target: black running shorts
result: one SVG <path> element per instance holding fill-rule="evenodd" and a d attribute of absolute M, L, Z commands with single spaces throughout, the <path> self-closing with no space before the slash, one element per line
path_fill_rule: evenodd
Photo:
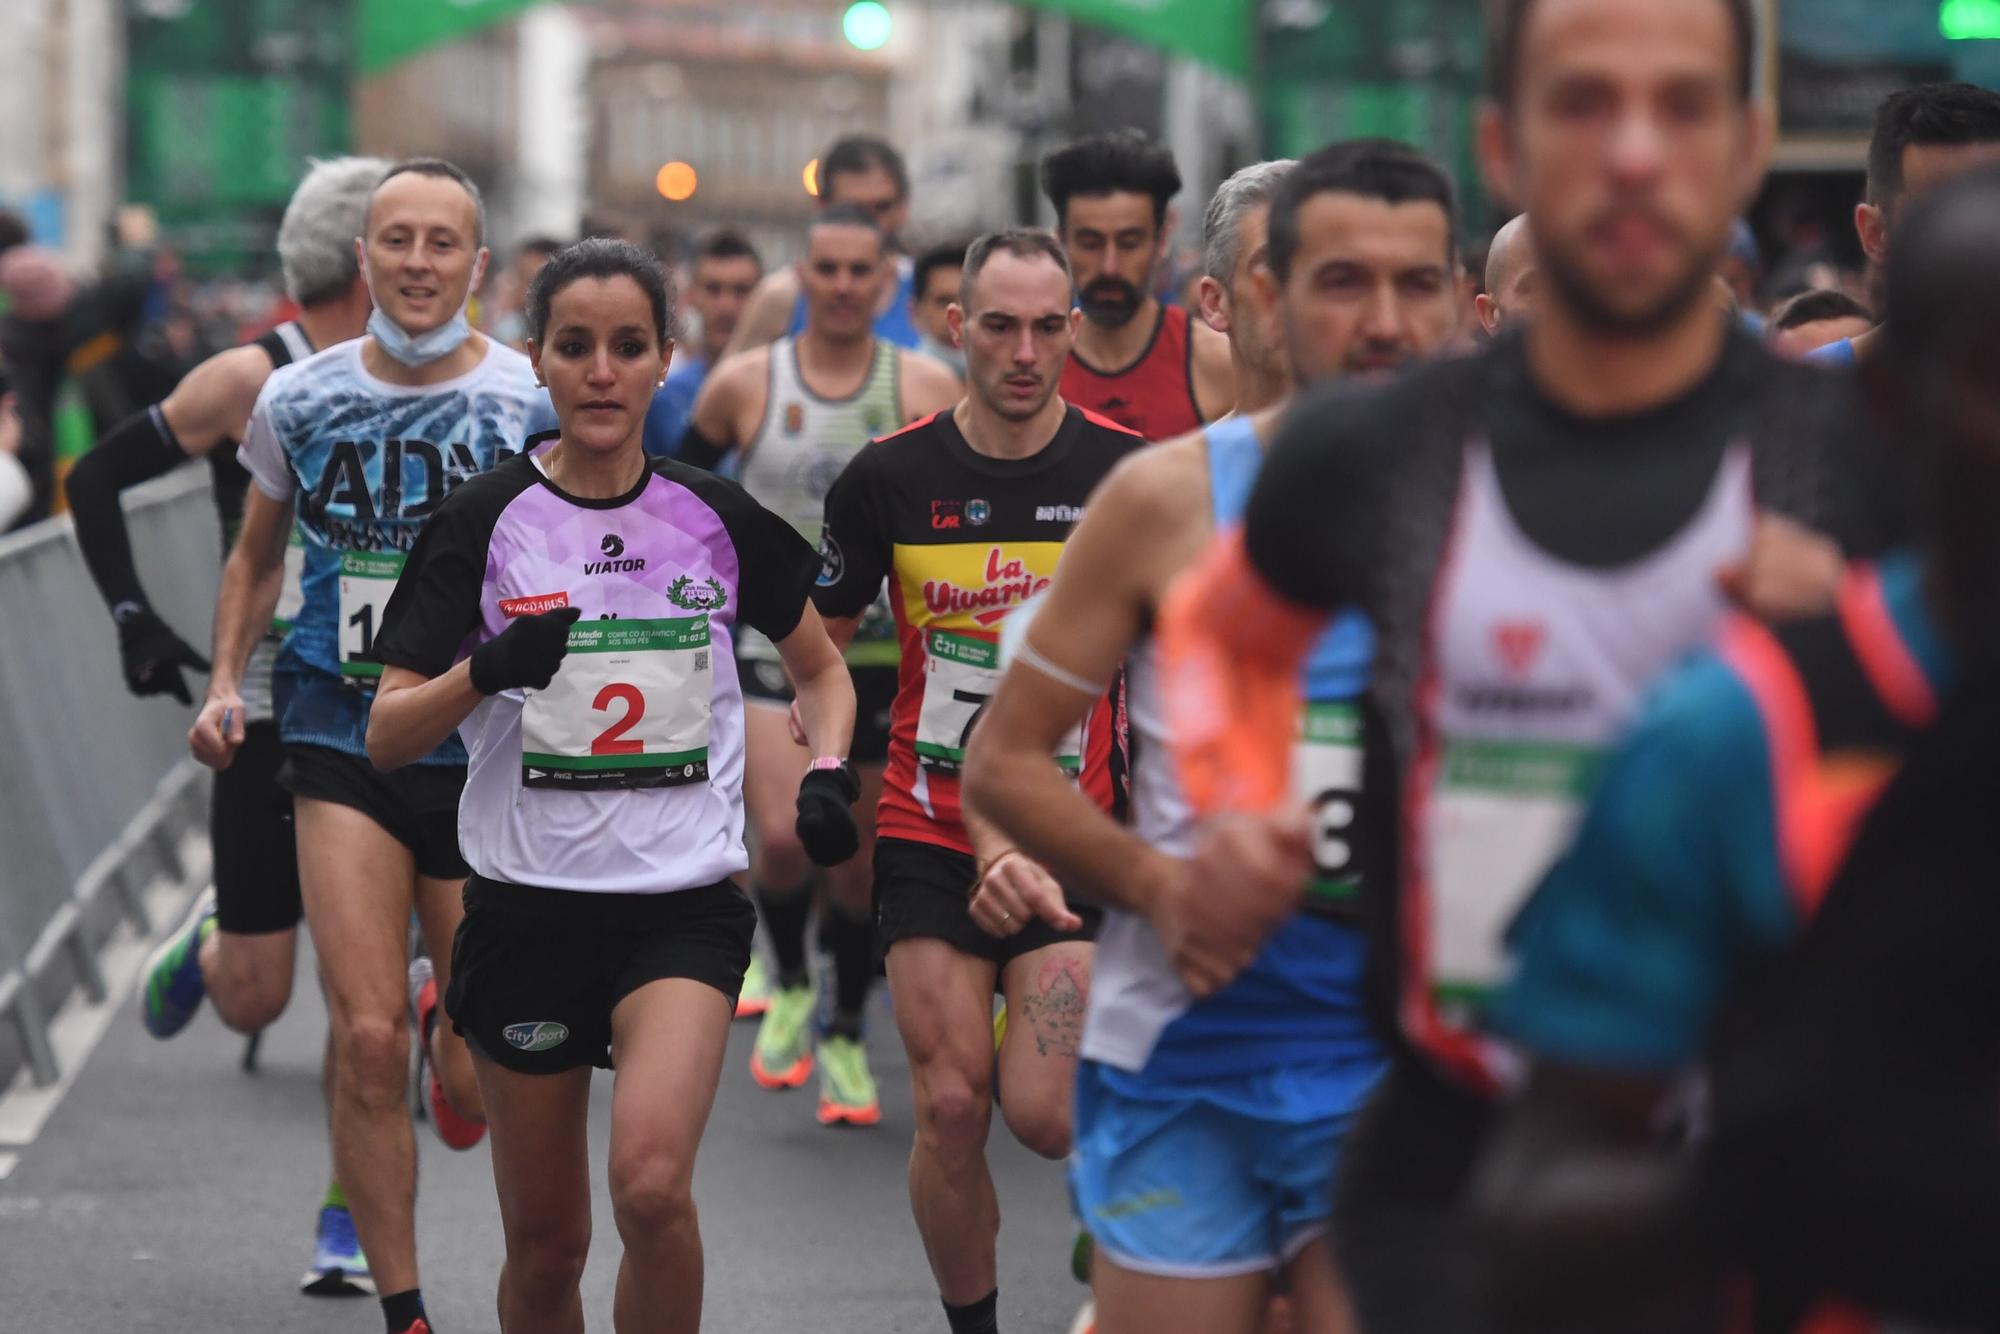
<path fill-rule="evenodd" d="M 464 888 L 464 916 L 455 936 L 445 1008 L 457 1030 L 483 1056 L 506 1069 L 525 1074 L 553 1074 L 588 1065 L 611 1069 L 611 1014 L 621 1000 L 647 984 L 666 978 L 686 978 L 713 986 L 734 1005 L 750 960 L 756 913 L 747 897 L 728 882 L 668 893 L 631 894 L 561 891 L 493 881 L 474 875 Z"/>
<path fill-rule="evenodd" d="M 467 773 L 463 766 L 412 765 L 387 773 L 377 770 L 367 758 L 320 746 L 288 744 L 278 780 L 294 797 L 321 800 L 355 809 L 367 816 L 413 853 L 419 875 L 439 879 L 463 879 L 471 873 L 458 845 L 458 806 Z"/>
<path fill-rule="evenodd" d="M 886 666 L 850 668 L 857 696 L 856 724 L 849 759 L 855 765 L 877 765 L 886 764 L 892 711 L 898 685 L 898 668 Z M 774 661 L 739 657 L 737 663 L 739 682 L 746 705 L 789 707 L 795 695 L 781 665 Z"/>
<path fill-rule="evenodd" d="M 973 857 L 941 846 L 885 837 L 877 842 L 874 860 L 874 900 L 878 948 L 885 957 L 896 941 L 915 938 L 939 938 L 963 953 L 990 961 L 1002 967 L 1016 958 L 1051 945 L 1072 941 L 1093 942 L 1103 915 L 1097 907 L 1072 902 L 1069 907 L 1085 920 L 1081 930 L 1065 933 L 1038 919 L 1013 936 L 1001 938 L 988 934 L 970 916 L 969 899 L 978 868 Z"/>
<path fill-rule="evenodd" d="M 291 795 L 277 782 L 283 754 L 275 721 L 247 724 L 244 741 L 230 766 L 216 773 L 211 794 L 210 823 L 218 929 L 233 934 L 272 934 L 296 928 L 302 914 Z"/>

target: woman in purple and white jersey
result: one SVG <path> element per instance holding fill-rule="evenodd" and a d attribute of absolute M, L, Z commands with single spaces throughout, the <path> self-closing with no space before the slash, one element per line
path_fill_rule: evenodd
<path fill-rule="evenodd" d="M 529 293 L 530 353 L 558 414 L 560 431 L 456 491 L 435 514 L 406 563 L 375 645 L 384 669 L 367 738 L 370 756 L 385 769 L 416 759 L 457 728 L 470 753 L 458 837 L 471 869 L 445 1008 L 471 1047 L 488 1117 L 508 1250 L 498 1299 L 504 1329 L 582 1330 L 580 1282 L 592 1219 L 585 1133 L 591 1066 L 616 1067 L 609 1182 L 624 1251 L 614 1314 L 618 1330 L 694 1331 L 700 1322 L 703 1256 L 690 1185 L 696 1148 L 711 1107 L 756 916 L 729 878 L 747 869 L 742 798 L 743 709 L 731 650 L 744 626 L 777 643 L 817 759 L 799 791 L 799 835 L 816 862 L 835 865 L 855 852 L 854 785 L 845 765 L 856 709 L 850 677 L 809 599 L 819 559 L 789 523 L 759 506 L 735 483 L 642 452 L 642 421 L 671 356 L 671 295 L 659 264 L 625 242 L 586 241 L 554 257 Z"/>

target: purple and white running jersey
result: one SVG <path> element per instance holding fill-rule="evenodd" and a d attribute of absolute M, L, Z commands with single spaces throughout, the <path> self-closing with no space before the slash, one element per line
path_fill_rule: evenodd
<path fill-rule="evenodd" d="M 798 625 L 818 571 L 818 556 L 789 523 L 757 504 L 735 483 L 669 460 L 653 461 L 631 493 L 597 501 L 567 495 L 525 454 L 459 487 L 425 526 L 386 609 L 375 649 L 383 663 L 436 677 L 504 630 L 512 617 L 579 607 L 562 667 L 546 691 L 504 691 L 482 701 L 458 730 L 470 754 L 458 825 L 462 854 L 480 876 L 519 884 L 577 891 L 656 893 L 708 885 L 747 868 L 742 800 L 743 708 L 732 655 L 740 626 L 783 640 Z"/>

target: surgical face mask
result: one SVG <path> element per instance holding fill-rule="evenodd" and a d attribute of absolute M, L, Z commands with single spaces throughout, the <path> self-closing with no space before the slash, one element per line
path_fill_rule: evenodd
<path fill-rule="evenodd" d="M 464 307 L 442 326 L 413 337 L 391 320 L 378 308 L 371 312 L 366 329 L 385 353 L 406 366 L 414 368 L 433 362 L 454 352 L 470 337 L 472 330 Z"/>
<path fill-rule="evenodd" d="M 472 333 L 468 312 L 472 293 L 477 290 L 483 277 L 486 261 L 483 253 L 476 261 L 466 299 L 455 314 L 441 326 L 421 334 L 411 335 L 387 316 L 374 296 L 372 278 L 363 270 L 374 304 L 365 328 L 385 353 L 404 365 L 415 368 L 431 363 L 453 353 L 469 339 Z"/>

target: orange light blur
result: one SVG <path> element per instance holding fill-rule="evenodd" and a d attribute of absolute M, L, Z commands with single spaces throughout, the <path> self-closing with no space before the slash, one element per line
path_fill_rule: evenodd
<path fill-rule="evenodd" d="M 693 197 L 698 187 L 698 177 L 694 168 L 686 162 L 672 161 L 661 167 L 656 177 L 656 186 L 658 193 L 669 201 L 681 202 Z"/>
<path fill-rule="evenodd" d="M 806 164 L 803 174 L 803 181 L 807 193 L 817 199 L 819 193 L 818 182 L 819 160 L 816 156 Z"/>

